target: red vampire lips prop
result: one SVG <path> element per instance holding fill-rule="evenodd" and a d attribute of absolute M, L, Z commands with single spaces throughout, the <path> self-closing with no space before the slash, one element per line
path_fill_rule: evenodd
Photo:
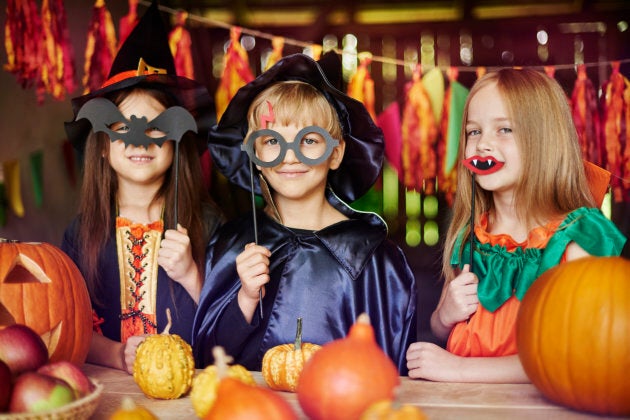
<path fill-rule="evenodd" d="M 491 174 L 497 171 L 503 167 L 504 163 L 499 161 L 495 158 L 491 156 L 483 157 L 475 155 L 462 161 L 463 165 L 467 168 L 472 172 L 476 174 L 482 175 L 486 175 Z"/>

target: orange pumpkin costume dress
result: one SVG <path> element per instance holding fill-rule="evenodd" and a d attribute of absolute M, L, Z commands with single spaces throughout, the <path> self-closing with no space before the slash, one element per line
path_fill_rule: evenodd
<path fill-rule="evenodd" d="M 564 220 L 556 220 L 535 228 L 529 233 L 527 242 L 518 243 L 506 234 L 492 235 L 487 232 L 488 217 L 485 213 L 475 227 L 473 262 L 474 271 L 479 280 L 478 289 L 479 305 L 477 310 L 470 318 L 455 325 L 447 341 L 447 351 L 460 356 L 479 357 L 503 356 L 516 354 L 516 319 L 521 300 L 530 286 L 540 274 L 565 260 L 565 251 L 570 242 L 575 242 L 591 255 L 600 256 L 611 256 L 620 254 L 626 239 L 612 222 L 597 209 L 582 207 L 568 214 Z M 470 244 L 461 234 L 454 248 L 462 251 L 453 253 L 451 264 L 461 267 L 470 263 Z"/>

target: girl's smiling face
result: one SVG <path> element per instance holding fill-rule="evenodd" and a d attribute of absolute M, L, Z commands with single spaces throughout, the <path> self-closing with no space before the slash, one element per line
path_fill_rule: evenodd
<path fill-rule="evenodd" d="M 513 125 L 508 110 L 496 83 L 493 82 L 480 89 L 469 102 L 468 113 L 465 128 L 466 135 L 465 158 L 464 165 L 477 174 L 476 178 L 479 185 L 486 190 L 496 192 L 513 191 L 517 186 L 522 174 L 521 154 L 516 139 L 516 135 L 513 131 Z"/>
<path fill-rule="evenodd" d="M 110 164 L 117 174 L 120 182 L 128 182 L 132 184 L 150 184 L 161 185 L 166 172 L 170 167 L 173 161 L 174 155 L 173 141 L 165 141 L 161 147 L 153 143 L 147 147 L 130 145 L 126 146 L 122 140 L 117 140 L 109 143 L 108 152 Z M 124 117 L 128 119 L 133 115 L 139 118 L 145 116 L 149 122 L 154 119 L 166 109 L 162 104 L 148 94 L 134 91 L 120 103 L 119 108 Z M 128 128 L 121 124 L 115 124 L 110 129 L 123 132 Z M 147 135 L 157 138 L 163 136 L 163 132 L 149 130 Z"/>

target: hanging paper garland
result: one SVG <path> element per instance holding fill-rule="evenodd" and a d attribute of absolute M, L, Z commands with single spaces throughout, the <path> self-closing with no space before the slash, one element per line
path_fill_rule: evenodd
<path fill-rule="evenodd" d="M 37 7 L 34 0 L 8 0 L 6 8 L 5 37 L 5 48 L 7 56 L 7 63 L 4 68 L 15 75 L 19 84 L 23 88 L 28 88 L 37 83 L 40 65 L 41 45 L 41 19 L 37 12 Z"/>
<path fill-rule="evenodd" d="M 74 53 L 70 41 L 65 10 L 62 0 L 44 0 L 42 4 L 42 60 L 40 68 L 41 72 L 41 78 L 38 84 L 37 92 L 38 102 L 42 104 L 45 93 L 50 93 L 55 100 L 64 100 L 67 92 L 71 92 L 76 88 L 75 77 Z"/>
<path fill-rule="evenodd" d="M 119 49 L 126 39 L 138 22 L 139 18 L 137 14 L 137 8 L 138 0 L 129 0 L 128 3 L 129 9 L 128 13 L 119 20 L 118 47 Z"/>
<path fill-rule="evenodd" d="M 170 32 L 168 37 L 170 49 L 174 59 L 176 72 L 179 76 L 183 76 L 194 80 L 194 70 L 191 49 L 192 42 L 190 34 L 185 27 L 186 20 L 188 19 L 188 13 L 184 11 L 178 11 L 175 18 L 176 23 L 174 27 Z"/>
<path fill-rule="evenodd" d="M 217 120 L 220 119 L 228 104 L 239 88 L 248 83 L 254 79 L 252 72 L 249 66 L 249 61 L 247 53 L 239 42 L 241 31 L 240 27 L 232 27 L 230 31 L 230 37 L 231 41 L 224 58 L 224 68 L 221 80 L 216 92 L 215 97 Z"/>
<path fill-rule="evenodd" d="M 272 46 L 272 50 L 267 60 L 264 70 L 266 71 L 280 60 L 283 56 L 284 41 L 284 37 L 274 36 L 271 42 Z"/>
<path fill-rule="evenodd" d="M 437 139 L 437 128 L 430 99 L 423 85 L 421 74 L 421 68 L 418 64 L 414 72 L 412 80 L 406 84 L 406 92 L 402 118 L 402 143 L 401 158 L 403 170 L 403 182 L 406 187 L 418 191 L 424 191 L 428 194 L 434 193 L 434 183 L 437 172 L 435 147 Z"/>
<path fill-rule="evenodd" d="M 603 86 L 602 106 L 603 110 L 603 134 L 606 152 L 607 169 L 614 175 L 611 181 L 613 192 L 613 198 L 615 202 L 630 201 L 630 82 L 619 71 L 620 62 L 612 62 L 612 72 L 609 79 Z"/>
<path fill-rule="evenodd" d="M 84 76 L 82 81 L 84 88 L 84 94 L 100 88 L 106 79 L 116 53 L 117 47 L 116 35 L 110 12 L 107 9 L 104 0 L 96 0 L 93 8 L 93 12 L 89 26 L 87 42 L 85 53 Z"/>
<path fill-rule="evenodd" d="M 397 102 L 392 102 L 382 113 L 378 115 L 376 122 L 378 127 L 382 129 L 384 135 L 385 149 L 385 157 L 391 166 L 395 169 L 398 176 L 401 181 L 403 172 L 401 158 L 402 140 L 400 110 Z"/>
<path fill-rule="evenodd" d="M 600 136 L 600 123 L 599 112 L 597 104 L 597 95 L 592 83 L 588 78 L 586 72 L 586 67 L 581 64 L 578 68 L 577 79 L 571 97 L 571 101 L 574 123 L 577 131 L 583 158 L 599 166 L 603 166 L 603 151 L 601 147 Z"/>
<path fill-rule="evenodd" d="M 441 123 L 441 132 L 442 140 L 438 144 L 438 162 L 440 166 L 438 173 L 438 183 L 439 189 L 444 193 L 448 206 L 452 205 L 456 188 L 457 169 L 456 165 L 458 158 L 460 142 L 461 129 L 461 125 L 465 103 L 469 90 L 457 81 L 458 71 L 455 67 L 451 67 L 448 71 L 449 85 L 445 94 L 444 105 Z"/>
<path fill-rule="evenodd" d="M 376 114 L 374 108 L 374 83 L 369 72 L 368 67 L 372 61 L 372 54 L 364 52 L 358 55 L 359 65 L 356 71 L 351 78 L 348 84 L 347 91 L 347 95 L 363 103 L 373 120 L 376 120 Z"/>

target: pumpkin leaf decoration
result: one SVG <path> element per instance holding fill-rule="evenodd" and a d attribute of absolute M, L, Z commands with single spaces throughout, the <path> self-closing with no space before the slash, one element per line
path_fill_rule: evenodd
<path fill-rule="evenodd" d="M 197 374 L 193 379 L 190 395 L 191 402 L 196 415 L 200 418 L 205 418 L 207 414 L 216 400 L 218 387 L 221 379 L 219 376 L 216 365 L 210 365 Z M 243 366 L 239 364 L 228 365 L 226 360 L 227 376 L 243 382 L 249 385 L 255 385 L 256 383 L 252 373 Z"/>
<path fill-rule="evenodd" d="M 177 334 L 169 334 L 172 323 L 170 309 L 166 308 L 166 313 L 168 321 L 164 331 L 160 334 L 152 335 L 148 337 L 137 347 L 133 370 L 133 378 L 143 392 L 151 398 L 166 399 L 175 399 L 181 397 L 190 390 L 195 369 L 194 361 L 191 346 Z"/>
<path fill-rule="evenodd" d="M 265 420 L 269 419 L 280 420 L 295 420 L 297 416 L 287 401 L 269 389 L 256 385 L 250 385 L 229 376 L 228 371 L 228 364 L 231 359 L 219 345 L 213 348 L 215 364 L 220 381 L 215 402 L 206 416 L 205 420 L 222 420 L 226 419 L 237 420 Z"/>
<path fill-rule="evenodd" d="M 311 357 L 304 367 L 299 379 L 297 388 L 298 400 L 305 414 L 312 420 L 328 420 L 357 419 L 373 403 L 380 400 L 394 398 L 394 391 L 400 382 L 397 368 L 392 361 L 376 343 L 374 331 L 367 314 L 361 314 L 351 327 L 347 337 L 327 343 Z"/>
<path fill-rule="evenodd" d="M 295 342 L 291 344 L 284 344 L 273 347 L 266 352 L 262 361 L 262 374 L 263 378 L 269 387 L 276 390 L 295 392 L 297 388 L 298 380 L 305 364 L 315 352 L 319 350 L 321 346 L 314 343 L 302 343 L 302 318 L 297 318 L 297 324 Z"/>
<path fill-rule="evenodd" d="M 561 264 L 543 273 L 532 285 L 522 300 L 517 317 L 516 337 L 519 358 L 529 379 L 549 400 L 571 408 L 609 416 L 630 416 L 630 376 L 627 371 L 630 366 L 630 261 L 620 257 L 586 257 Z"/>

